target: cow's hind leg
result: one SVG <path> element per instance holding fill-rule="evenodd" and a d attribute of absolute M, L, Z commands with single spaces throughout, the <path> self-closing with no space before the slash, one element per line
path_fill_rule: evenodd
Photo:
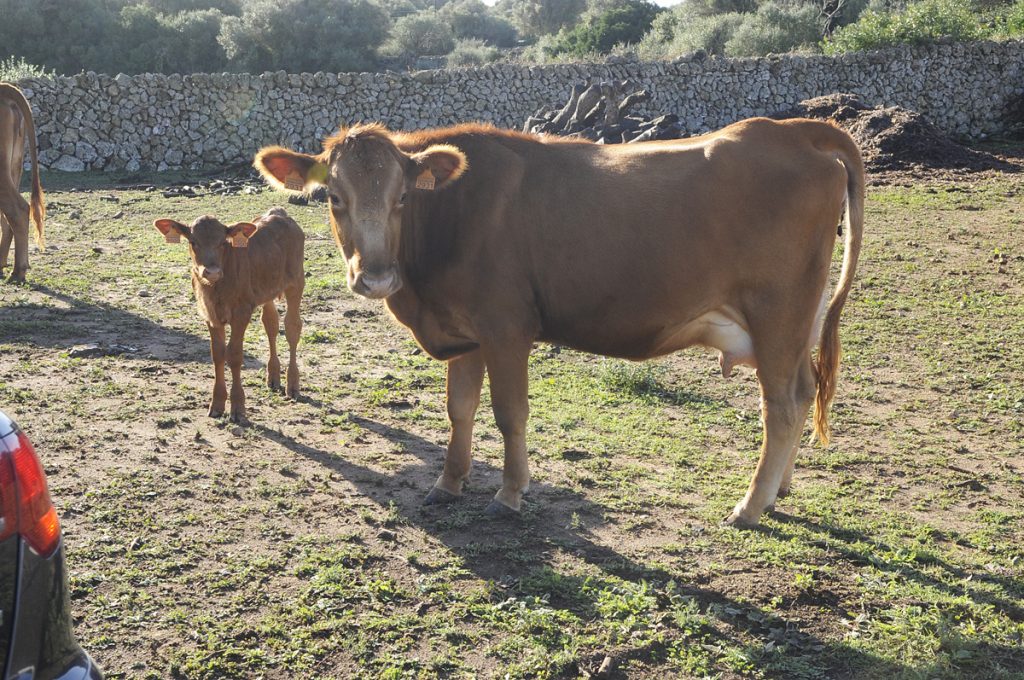
<path fill-rule="evenodd" d="M 788 369 L 778 361 L 770 362 L 768 366 L 761 362 L 758 372 L 762 395 L 763 441 L 761 454 L 755 474 L 745 496 L 727 519 L 727 523 L 739 526 L 755 526 L 763 512 L 771 507 L 782 489 L 788 492 L 796 451 L 815 392 L 815 381 L 809 353 L 803 355 L 797 364 Z"/>
<path fill-rule="evenodd" d="M 442 473 L 424 501 L 426 505 L 449 503 L 455 500 L 461 495 L 464 482 L 469 477 L 471 466 L 472 438 L 475 415 L 479 404 L 485 368 L 482 351 L 476 350 L 450 360 L 447 371 L 447 408 L 450 425 L 450 435 Z"/>
<path fill-rule="evenodd" d="M 532 343 L 528 341 L 520 343 L 512 342 L 483 347 L 485 361 L 490 380 L 492 402 L 496 423 L 503 436 L 504 448 L 503 485 L 485 511 L 490 515 L 498 516 L 516 513 L 520 510 L 522 496 L 528 490 L 530 479 L 525 436 L 529 410 L 528 399 L 528 359 Z"/>
<path fill-rule="evenodd" d="M 280 363 L 277 351 L 277 338 L 279 331 L 279 315 L 273 300 L 263 305 L 261 317 L 264 328 L 267 335 L 269 347 L 269 356 L 267 364 L 267 386 L 274 391 L 281 390 L 280 371 Z"/>
<path fill-rule="evenodd" d="M 13 238 L 13 229 L 5 215 L 0 214 L 0 276 L 2 276 L 4 270 L 7 266 L 10 248 Z"/>
<path fill-rule="evenodd" d="M 13 238 L 15 248 L 14 267 L 8 280 L 12 282 L 23 282 L 28 268 L 29 210 L 29 205 L 15 189 L 13 190 L 0 190 L 0 205 L 4 206 L 4 214 L 7 218 L 10 231 L 6 231 L 0 239 L 0 253 L 6 252 L 9 248 L 11 238 Z"/>
<path fill-rule="evenodd" d="M 289 348 L 289 364 L 287 372 L 287 396 L 293 399 L 298 399 L 300 394 L 300 376 L 297 361 L 297 346 L 299 342 L 303 325 L 301 314 L 301 307 L 302 287 L 287 289 L 285 293 L 286 300 L 285 333 Z"/>

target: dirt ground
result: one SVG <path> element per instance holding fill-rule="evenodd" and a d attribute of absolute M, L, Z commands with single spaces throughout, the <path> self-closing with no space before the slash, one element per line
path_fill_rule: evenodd
<path fill-rule="evenodd" d="M 205 333 L 190 296 L 185 246 L 164 245 L 151 220 L 213 213 L 228 220 L 251 218 L 286 198 L 271 191 L 163 195 L 162 188 L 184 177 L 48 176 L 48 249 L 33 252 L 29 285 L 0 285 L 0 407 L 17 419 L 38 445 L 62 519 L 78 638 L 112 678 L 457 677 L 1024 678 L 1024 302 L 1024 180 L 996 170 L 975 176 L 924 180 L 905 173 L 870 191 L 862 266 L 841 326 L 846 355 L 833 414 L 835 440 L 828 449 L 804 447 L 791 496 L 755 531 L 736 531 L 718 523 L 746 489 L 760 440 L 756 379 L 748 370 L 724 381 L 712 356 L 696 349 L 651 364 L 633 365 L 539 345 L 531 361 L 531 463 L 535 481 L 521 520 L 487 520 L 481 512 L 500 483 L 501 448 L 486 394 L 477 418 L 475 473 L 464 501 L 446 510 L 420 504 L 440 470 L 446 436 L 443 365 L 426 358 L 379 304 L 354 297 L 344 286 L 344 264 L 329 237 L 322 205 L 286 206 L 308 233 L 305 326 L 299 355 L 304 395 L 297 403 L 270 392 L 262 382 L 267 342 L 256 319 L 246 337 L 245 383 L 252 424 L 245 429 L 206 415 L 212 376 Z"/>

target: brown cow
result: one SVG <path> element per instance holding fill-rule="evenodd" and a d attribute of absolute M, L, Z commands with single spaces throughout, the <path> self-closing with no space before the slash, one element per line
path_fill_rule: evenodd
<path fill-rule="evenodd" d="M 6 265 L 12 238 L 15 245 L 14 266 L 9 280 L 13 282 L 23 282 L 28 268 L 28 251 L 29 217 L 30 212 L 36 227 L 36 238 L 40 247 L 44 247 L 44 225 L 45 209 L 39 176 L 35 130 L 30 106 L 21 91 L 12 85 L 0 82 L 0 233 L 0 277 Z M 29 141 L 32 174 L 31 205 L 22 198 L 19 190 L 23 167 L 26 133 Z"/>
<path fill-rule="evenodd" d="M 232 373 L 230 420 L 234 422 L 246 423 L 245 398 L 240 373 L 243 361 L 243 343 L 245 331 L 256 308 L 262 305 L 262 319 L 270 347 L 270 355 L 267 365 L 267 382 L 271 389 L 280 390 L 280 365 L 276 348 L 280 320 L 274 300 L 282 296 L 286 299 L 285 333 L 291 355 L 287 372 L 287 395 L 293 398 L 299 397 L 299 374 L 296 359 L 296 348 L 302 328 L 300 305 L 305 283 L 303 264 L 304 252 L 304 233 L 283 209 L 274 207 L 254 223 L 240 222 L 227 227 L 213 217 L 205 216 L 196 219 L 191 227 L 169 219 L 156 220 L 153 225 L 172 243 L 183 237 L 187 240 L 192 260 L 192 284 L 199 312 L 209 327 L 211 355 L 215 372 L 215 382 L 209 413 L 212 418 L 223 415 L 227 393 L 224 372 L 225 354 Z M 230 342 L 225 348 L 226 324 L 231 326 Z"/>
<path fill-rule="evenodd" d="M 493 409 L 505 446 L 503 485 L 488 508 L 491 514 L 517 510 L 529 482 L 525 434 L 528 411 L 528 356 L 535 341 L 551 342 L 598 354 L 642 360 L 698 344 L 718 349 L 726 376 L 736 364 L 755 366 L 762 390 L 764 437 L 760 461 L 748 491 L 726 521 L 751 526 L 789 487 L 799 440 L 812 401 L 816 436 L 827 444 L 827 416 L 839 364 L 838 319 L 851 287 L 862 238 L 864 177 L 860 153 L 850 136 L 833 126 L 816 121 L 751 119 L 702 137 L 669 142 L 608 146 L 526 135 L 475 125 L 412 133 L 392 133 L 377 125 L 353 127 L 330 138 L 316 157 L 270 146 L 256 156 L 256 167 L 276 186 L 294 190 L 326 185 L 334 235 L 347 260 L 349 287 L 362 296 L 381 299 L 431 356 L 448 361 L 447 401 L 451 430 L 443 471 L 426 502 L 447 502 L 460 494 L 470 469 L 471 435 L 485 369 L 490 377 Z M 831 301 L 823 305 L 836 233 L 846 204 L 847 237 L 842 273 Z M 815 361 L 811 350 L 820 338 L 821 348 Z"/>

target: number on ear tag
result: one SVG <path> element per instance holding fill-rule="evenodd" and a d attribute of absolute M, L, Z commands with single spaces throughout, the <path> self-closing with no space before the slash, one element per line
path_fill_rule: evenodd
<path fill-rule="evenodd" d="M 293 172 L 286 176 L 284 182 L 286 189 L 294 191 L 303 191 L 305 184 L 304 179 L 298 174 Z"/>
<path fill-rule="evenodd" d="M 415 189 L 432 190 L 435 188 L 435 177 L 428 167 L 416 178 Z"/>
<path fill-rule="evenodd" d="M 239 232 L 234 234 L 231 238 L 231 243 L 232 247 L 237 248 L 246 248 L 248 244 L 249 238 L 244 235 L 244 233 Z"/>
<path fill-rule="evenodd" d="M 176 231 L 172 229 L 164 234 L 165 238 L 165 242 L 171 244 L 175 244 L 180 243 L 180 234 Z"/>

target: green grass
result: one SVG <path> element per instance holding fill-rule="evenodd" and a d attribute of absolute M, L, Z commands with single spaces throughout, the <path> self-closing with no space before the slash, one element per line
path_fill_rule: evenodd
<path fill-rule="evenodd" d="M 307 231 L 305 321 L 299 356 L 305 399 L 295 403 L 265 389 L 266 342 L 260 322 L 249 325 L 243 379 L 254 426 L 244 429 L 205 416 L 212 381 L 206 334 L 190 297 L 186 250 L 165 244 L 150 224 L 156 217 L 249 219 L 284 199 L 276 194 L 165 200 L 155 192 L 117 190 L 106 175 L 47 177 L 50 251 L 33 252 L 29 286 L 0 286 L 0 399 L 37 442 L 64 526 L 78 638 L 113 678 L 574 678 L 596 673 L 607 657 L 615 678 L 1024 678 L 1024 485 L 1021 465 L 1024 417 L 1024 235 L 1017 178 L 872 189 L 859 278 L 841 324 L 845 355 L 833 417 L 835 440 L 830 449 L 803 448 L 792 493 L 756 531 L 738 531 L 719 524 L 749 483 L 761 437 L 756 378 L 746 369 L 724 381 L 712 356 L 697 349 L 647 364 L 630 364 L 540 345 L 531 356 L 529 444 L 534 483 L 520 521 L 487 521 L 481 511 L 499 484 L 502 452 L 485 385 L 475 436 L 475 470 L 464 500 L 448 509 L 422 509 L 420 501 L 439 472 L 446 436 L 444 365 L 427 358 L 378 304 L 352 298 L 321 207 L 286 207 Z M 135 348 L 101 357 L 70 357 L 72 346 L 91 343 Z"/>

